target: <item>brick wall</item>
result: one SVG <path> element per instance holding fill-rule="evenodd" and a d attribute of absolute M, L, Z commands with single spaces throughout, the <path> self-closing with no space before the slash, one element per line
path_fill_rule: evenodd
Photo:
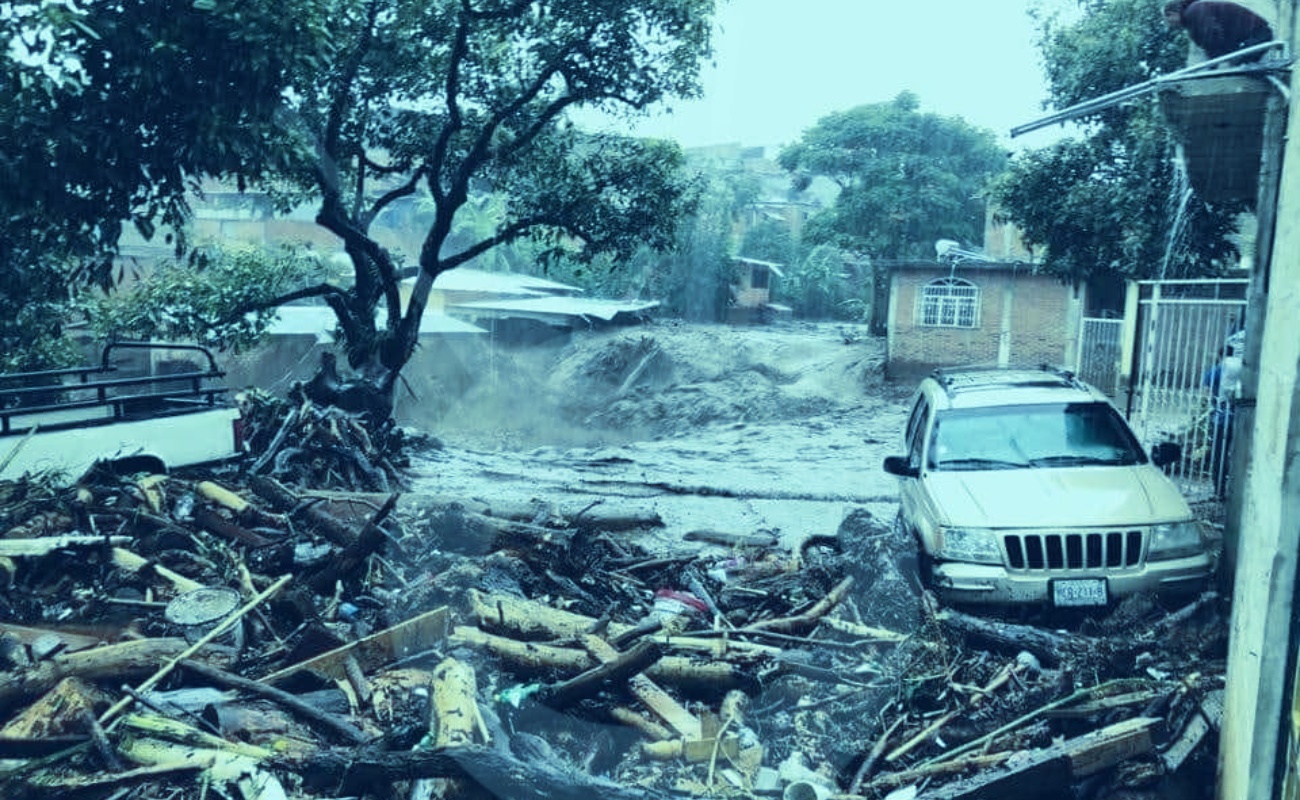
<path fill-rule="evenodd" d="M 939 366 L 980 365 L 1024 366 L 1042 363 L 1071 367 L 1081 305 L 1073 290 L 1052 277 L 1032 274 L 1024 265 L 983 265 L 960 268 L 954 273 L 945 265 L 899 267 L 893 273 L 890 297 L 887 369 L 890 377 L 903 378 L 917 376 Z M 924 286 L 932 281 L 952 276 L 968 281 L 979 289 L 979 324 L 973 328 L 939 327 L 920 325 L 918 300 Z"/>

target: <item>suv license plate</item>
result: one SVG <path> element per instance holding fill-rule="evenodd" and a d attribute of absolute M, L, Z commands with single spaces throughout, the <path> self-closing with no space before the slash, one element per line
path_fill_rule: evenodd
<path fill-rule="evenodd" d="M 1053 582 L 1053 605 L 1060 607 L 1103 606 L 1108 602 L 1106 583 L 1105 579 L 1076 579 L 1074 580 L 1057 580 Z"/>

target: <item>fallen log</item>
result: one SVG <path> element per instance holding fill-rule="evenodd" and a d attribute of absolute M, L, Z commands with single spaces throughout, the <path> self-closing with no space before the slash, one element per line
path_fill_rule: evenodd
<path fill-rule="evenodd" d="M 480 730 L 477 702 L 477 682 L 473 668 L 464 662 L 449 657 L 434 668 L 431 695 L 433 710 L 430 726 L 430 732 L 435 747 L 456 747 L 476 744 L 476 733 Z"/>
<path fill-rule="evenodd" d="M 114 565 L 123 570 L 132 573 L 150 572 L 168 581 L 178 593 L 182 593 L 202 588 L 204 584 L 179 574 L 166 567 L 151 561 L 131 551 L 121 548 L 113 548 L 112 555 Z"/>
<path fill-rule="evenodd" d="M 24 539 L 0 539 L 0 557 L 10 558 L 27 557 L 43 557 L 60 550 L 79 548 L 125 545 L 131 541 L 131 536 L 105 536 L 65 535 Z"/>
<path fill-rule="evenodd" d="M 573 677 L 546 687 L 538 694 L 539 700 L 555 709 L 565 709 L 582 700 L 592 697 L 613 685 L 625 683 L 634 676 L 639 674 L 661 658 L 661 650 L 655 643 L 642 641 L 625 653 L 615 653 L 613 658 L 601 661 L 591 668 Z"/>
<path fill-rule="evenodd" d="M 875 642 L 894 643 L 906 641 L 911 635 L 896 632 L 888 629 L 864 625 L 828 616 L 822 619 L 821 623 L 832 630 Z"/>
<path fill-rule="evenodd" d="M 379 787 L 401 781 L 440 777 L 469 779 L 495 797 L 506 798 L 544 797 L 550 800 L 667 800 L 669 795 L 648 786 L 626 786 L 553 764 L 536 761 L 523 761 L 497 750 L 480 747 L 462 747 L 433 750 L 384 752 L 345 750 L 318 750 L 302 760 L 277 759 L 272 766 L 301 774 L 307 791 L 328 791 L 334 796 L 371 794 Z"/>
<path fill-rule="evenodd" d="M 686 541 L 709 543 L 731 548 L 751 547 L 764 549 L 775 547 L 780 543 L 779 537 L 774 534 L 761 532 L 753 533 L 743 533 L 700 529 L 686 532 L 682 538 Z"/>
<path fill-rule="evenodd" d="M 61 646 L 60 650 L 69 652 L 95 647 L 104 643 L 104 638 L 75 632 L 46 628 L 36 628 L 5 623 L 0 623 L 0 636 L 12 637 L 26 647 L 33 648 L 39 647 L 40 643 L 53 636 Z"/>
<path fill-rule="evenodd" d="M 0 775 L 0 779 L 15 781 L 9 787 L 15 794 L 10 797 L 64 797 L 77 795 L 110 797 L 143 796 L 143 790 L 126 794 L 126 787 L 151 782 L 180 773 L 193 771 L 203 768 L 200 764 L 187 762 L 140 767 L 119 772 L 103 772 L 92 775 L 68 773 L 65 765 L 56 765 L 46 770 L 30 772 L 20 777 Z M 116 788 L 117 792 L 109 791 Z"/>
<path fill-rule="evenodd" d="M 143 759 L 129 753 L 125 743 L 129 741 L 144 742 L 160 742 L 164 739 L 169 744 L 210 753 L 222 751 L 261 760 L 271 757 L 274 751 L 249 743 L 229 740 L 193 727 L 174 719 L 154 714 L 128 713 L 121 716 L 120 725 L 123 732 L 121 748 L 126 756 L 137 763 L 161 763 L 169 759 L 153 756 Z M 150 749 L 155 745 L 146 744 L 144 749 Z M 162 749 L 171 749 L 162 745 L 156 745 Z"/>
<path fill-rule="evenodd" d="M 0 739 L 36 739 L 47 736 L 79 735 L 89 733 L 83 715 L 109 699 L 103 692 L 82 678 L 70 677 L 60 681 L 48 692 L 7 723 L 0 730 Z"/>
<path fill-rule="evenodd" d="M 400 497 L 400 493 L 392 493 L 377 512 L 367 521 L 358 535 L 336 556 L 326 560 L 323 565 L 305 576 L 304 581 L 319 594 L 327 595 L 332 592 L 336 582 L 350 576 L 363 565 L 368 557 L 377 552 L 389 541 L 388 536 L 381 526 L 394 509 Z"/>
<path fill-rule="evenodd" d="M 809 630 L 840 603 L 847 594 L 853 583 L 853 577 L 846 577 L 836 584 L 828 594 L 804 612 L 794 616 L 764 620 L 750 624 L 738 630 L 738 632 L 772 632 L 789 633 Z"/>
<path fill-rule="evenodd" d="M 449 538 L 441 538 L 441 543 L 450 549 L 475 553 L 512 546 L 521 547 L 534 547 L 540 545 L 562 545 L 568 541 L 570 534 L 565 529 L 548 527 L 527 522 L 504 519 L 468 511 L 460 511 L 459 541 L 453 541 Z"/>
<path fill-rule="evenodd" d="M 9 672 L 0 672 L 0 709 L 48 692 L 64 678 L 77 677 L 90 681 L 115 680 L 133 680 L 153 673 L 165 662 L 178 656 L 192 647 L 184 638 L 153 638 L 136 640 L 58 655 L 27 669 Z"/>
<path fill-rule="evenodd" d="M 271 543 L 271 540 L 251 531 L 232 521 L 225 518 L 214 509 L 206 507 L 199 507 L 194 510 L 193 517 L 195 523 L 200 529 L 231 542 L 256 547 L 263 547 Z"/>
<path fill-rule="evenodd" d="M 589 669 L 598 662 L 585 651 L 533 642 L 523 642 L 487 633 L 473 626 L 457 626 L 449 638 L 450 643 L 481 647 L 519 671 L 531 673 L 541 673 L 552 670 L 570 674 Z M 745 687 L 750 683 L 749 679 L 731 663 L 718 661 L 702 662 L 690 658 L 666 656 L 660 659 L 647 670 L 647 676 L 656 682 L 697 691 L 714 691 Z"/>
<path fill-rule="evenodd" d="M 501 593 L 486 594 L 473 589 L 467 593 L 469 617 L 486 630 L 505 631 L 522 638 L 537 640 L 575 639 L 587 633 L 595 622 L 594 618 L 554 608 L 544 604 Z M 635 626 L 611 621 L 606 631 L 610 636 L 617 637 Z"/>
<path fill-rule="evenodd" d="M 674 735 L 669 729 L 649 719 L 644 715 L 624 706 L 614 706 L 609 709 L 610 717 L 620 723 L 636 729 L 649 739 L 653 741 L 666 741 L 672 739 Z"/>
<path fill-rule="evenodd" d="M 276 511 L 288 515 L 292 521 L 309 526 L 332 543 L 341 547 L 346 547 L 353 543 L 357 535 L 354 529 L 326 511 L 317 502 L 301 498 L 275 479 L 266 476 L 251 474 L 248 479 L 249 487 Z"/>
<path fill-rule="evenodd" d="M 282 521 L 263 511 L 236 493 L 212 481 L 201 481 L 194 485 L 196 492 L 206 499 L 231 511 L 241 523 L 256 527 L 282 527 Z"/>
<path fill-rule="evenodd" d="M 687 739 L 696 739 L 700 737 L 702 728 L 700 720 L 658 686 L 647 675 L 637 674 L 630 677 L 628 684 L 631 691 L 658 719 Z M 609 643 L 595 636 L 585 636 L 583 643 L 588 652 L 603 663 L 610 663 L 616 660 L 619 654 Z"/>
<path fill-rule="evenodd" d="M 984 619 L 946 608 L 936 615 L 937 623 L 959 636 L 967 637 L 973 642 L 987 645 L 1000 652 L 1013 656 L 1023 650 L 1034 654 L 1044 666 L 1053 667 L 1059 665 L 1062 661 L 1096 652 L 1101 645 L 1097 639 L 1078 635 L 1052 632 L 1037 627 Z"/>
<path fill-rule="evenodd" d="M 512 638 L 553 642 L 565 640 L 577 640 L 592 630 L 598 621 L 594 618 L 566 611 L 541 603 L 501 593 L 485 594 L 476 590 L 467 592 L 468 615 L 485 631 L 507 634 Z M 693 635 L 647 633 L 636 637 L 656 641 L 667 649 L 696 651 L 716 659 L 727 659 L 731 661 L 756 661 L 774 657 L 782 653 L 782 648 L 730 639 L 737 631 L 730 629 L 693 631 Z M 605 627 L 604 636 L 614 644 L 638 631 L 639 626 L 611 621 Z"/>
<path fill-rule="evenodd" d="M 688 763 L 697 764 L 713 760 L 719 754 L 730 760 L 738 758 L 740 751 L 739 740 L 734 736 L 728 736 L 722 739 L 709 738 L 694 740 L 673 739 L 666 741 L 641 742 L 640 751 L 645 758 L 660 761 L 683 759 Z"/>
<path fill-rule="evenodd" d="M 243 691 L 275 702 L 317 727 L 352 744 L 363 744 L 372 738 L 357 727 L 331 714 L 323 712 L 289 693 L 259 682 L 238 676 L 220 669 L 190 660 L 181 662 L 182 668 L 214 684 Z"/>
<path fill-rule="evenodd" d="M 124 756 L 138 763 L 171 770 L 198 768 L 203 772 L 200 782 L 204 785 L 232 785 L 238 789 L 238 796 L 251 800 L 285 800 L 288 796 L 277 777 L 260 766 L 270 751 L 261 751 L 253 756 L 234 751 L 230 744 L 216 737 L 211 748 L 180 744 L 144 737 L 125 737 L 119 747 Z M 217 790 L 224 795 L 228 792 Z"/>

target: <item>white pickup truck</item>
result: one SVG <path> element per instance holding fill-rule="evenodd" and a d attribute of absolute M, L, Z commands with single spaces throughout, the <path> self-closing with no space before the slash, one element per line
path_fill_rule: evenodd
<path fill-rule="evenodd" d="M 120 472 L 164 472 L 170 468 L 227 460 L 243 451 L 240 410 L 228 399 L 222 373 L 208 349 L 194 345 L 141 342 L 116 342 L 105 346 L 99 365 L 38 372 L 0 374 L 0 480 L 40 474 L 66 482 L 76 481 L 98 462 L 117 464 Z M 122 359 L 144 362 L 134 370 L 139 375 L 118 377 Z M 157 369 L 161 361 L 171 369 Z"/>

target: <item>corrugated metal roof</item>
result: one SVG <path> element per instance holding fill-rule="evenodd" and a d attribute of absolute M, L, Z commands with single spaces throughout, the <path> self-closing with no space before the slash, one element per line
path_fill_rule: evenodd
<path fill-rule="evenodd" d="M 607 321 L 622 313 L 634 314 L 660 306 L 659 301 L 620 301 L 558 296 L 532 298 L 491 300 L 456 304 L 448 308 L 506 315 L 539 315 L 569 317 L 592 317 Z"/>
<path fill-rule="evenodd" d="M 298 306 L 290 305 L 280 307 L 277 312 L 277 319 L 268 330 L 268 335 L 315 335 L 320 342 L 332 342 L 337 320 L 333 310 L 324 306 Z M 421 320 L 420 334 L 457 335 L 470 335 L 487 333 L 484 329 L 442 313 L 426 311 Z M 379 323 L 383 322 L 385 315 L 381 313 L 378 317 Z"/>
<path fill-rule="evenodd" d="M 440 274 L 434 281 L 434 288 L 446 291 L 470 291 L 493 292 L 508 294 L 531 294 L 540 293 L 549 294 L 582 292 L 581 287 L 572 286 L 538 277 L 514 273 L 498 273 L 459 267 Z M 408 278 L 404 282 L 413 283 L 416 278 Z"/>

